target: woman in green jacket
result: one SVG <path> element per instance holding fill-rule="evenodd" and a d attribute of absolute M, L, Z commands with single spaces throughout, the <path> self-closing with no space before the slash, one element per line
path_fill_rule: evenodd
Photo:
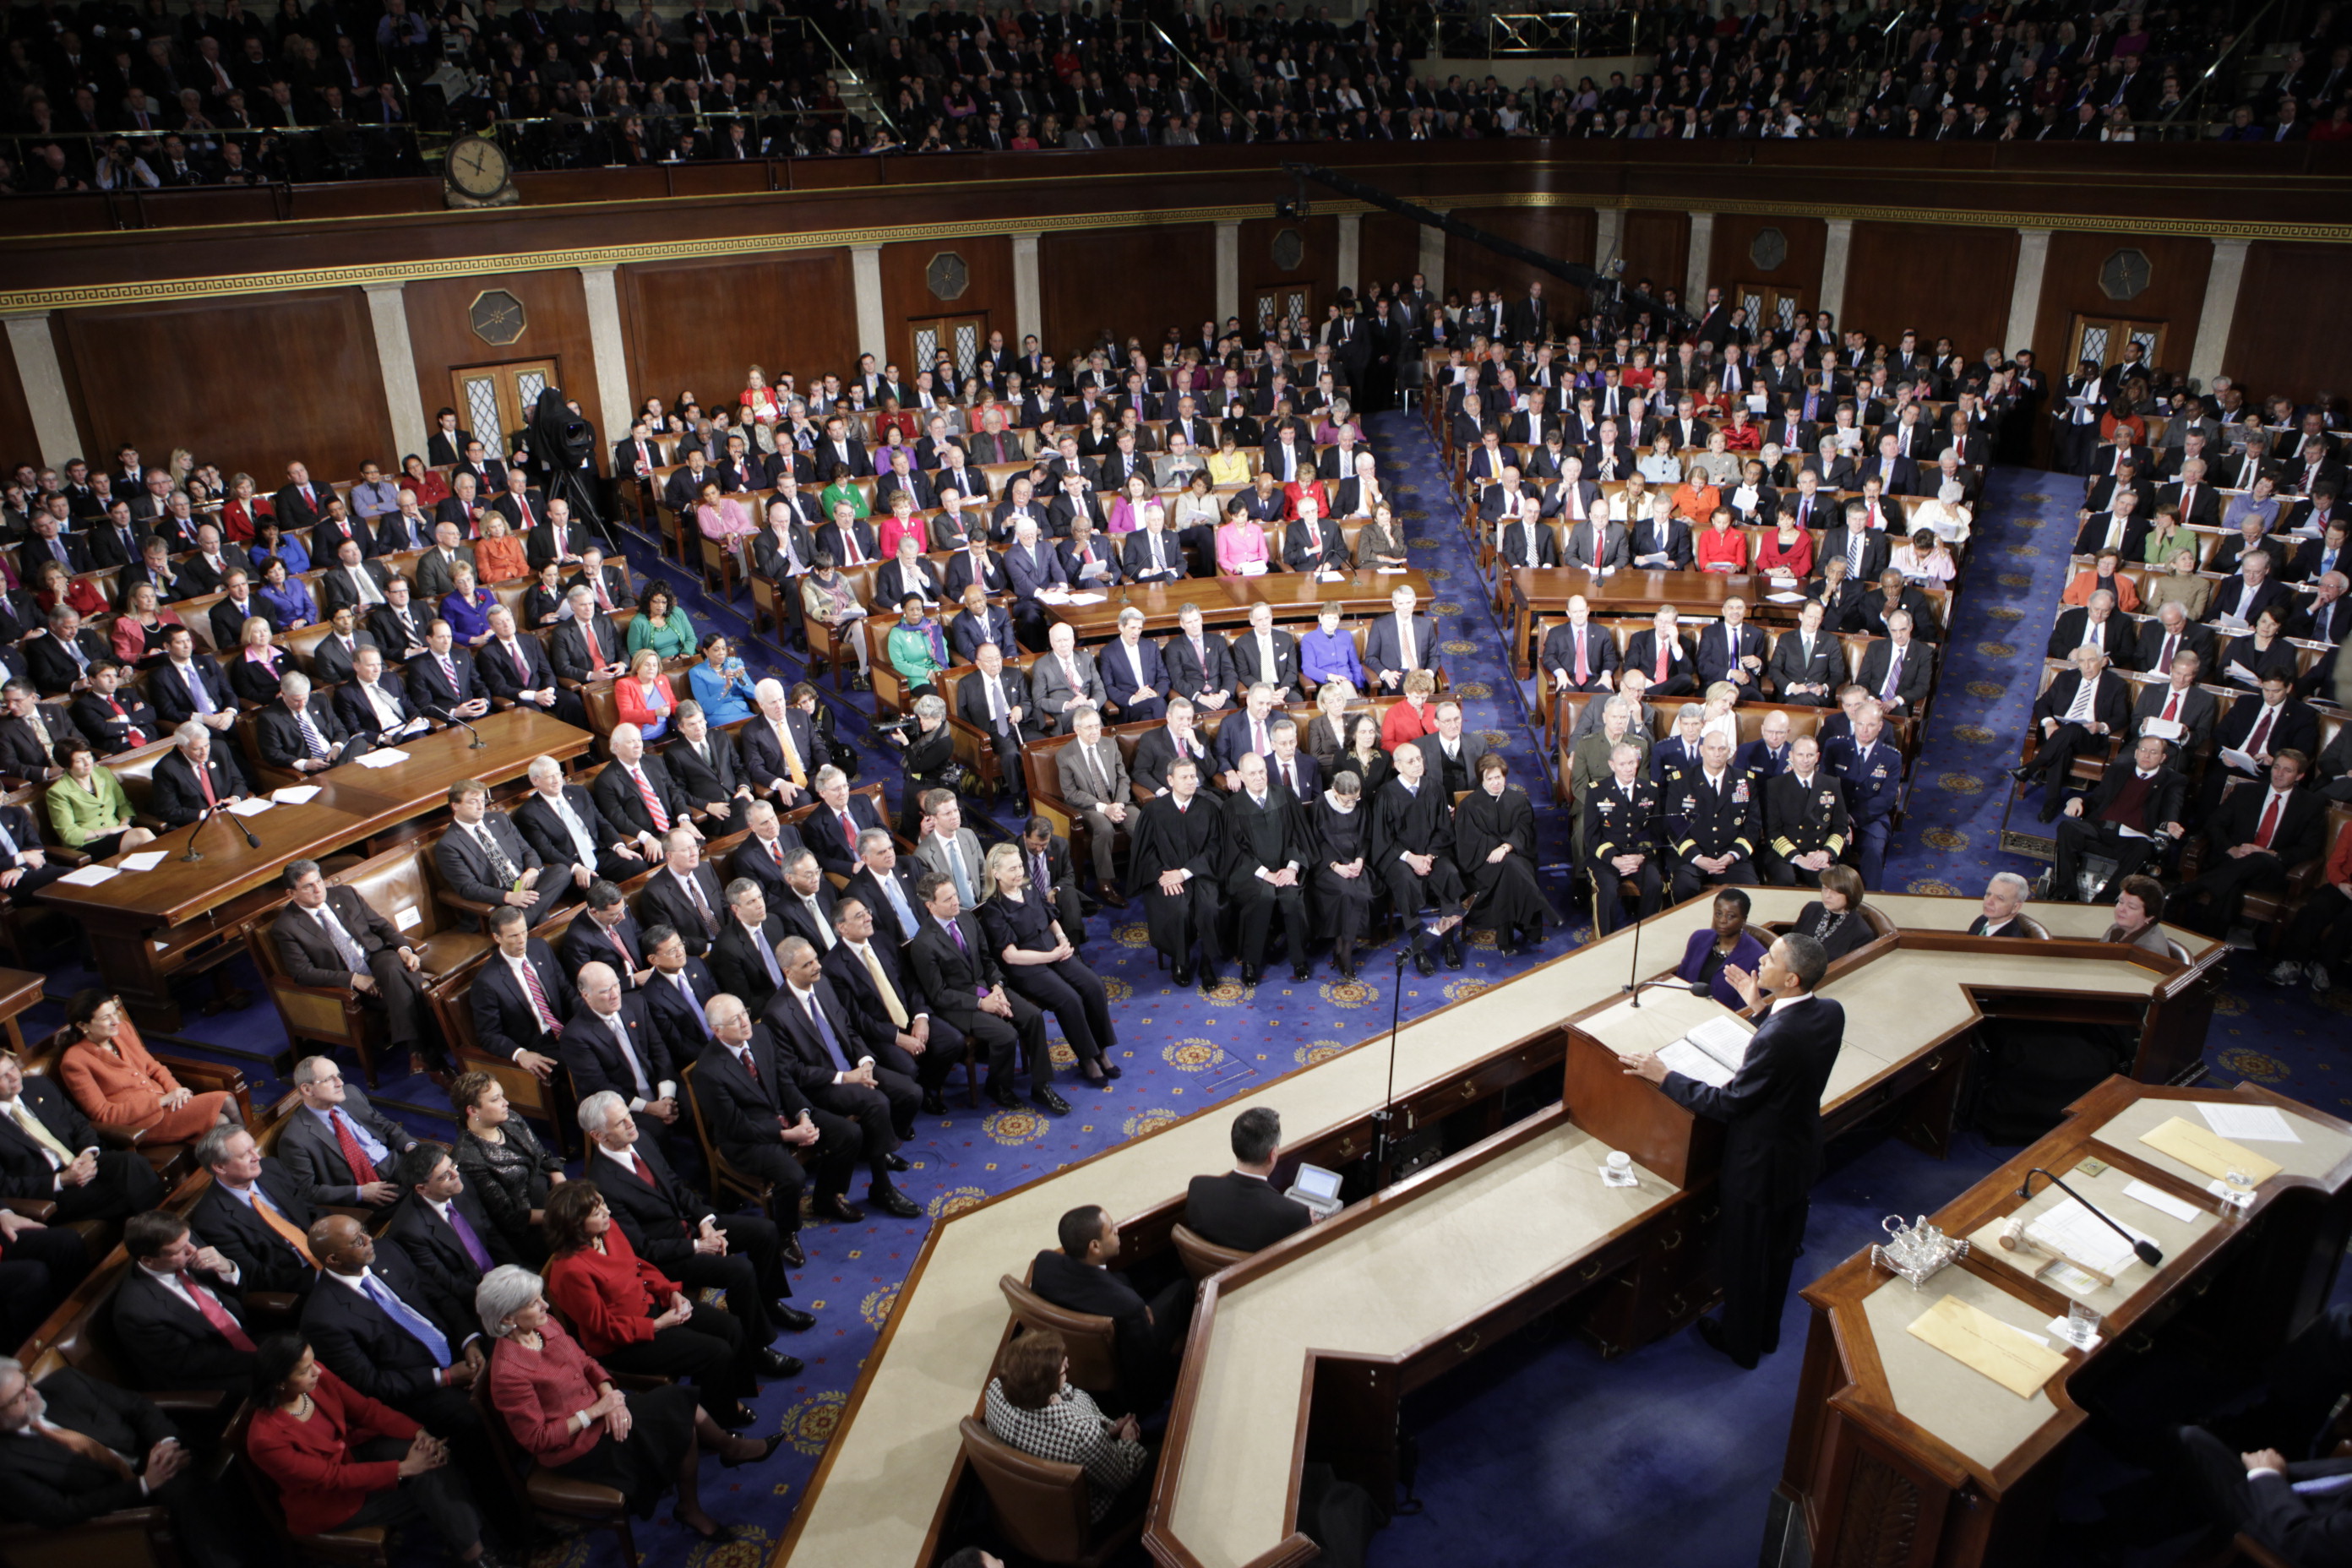
<path fill-rule="evenodd" d="M 111 772 L 96 764 L 94 750 L 85 740 L 71 738 L 58 742 L 53 755 L 67 773 L 48 787 L 46 796 L 52 828 L 61 843 L 102 860 L 150 842 L 155 836 L 148 830 L 132 825 L 133 808 L 120 781 Z"/>
<path fill-rule="evenodd" d="M 693 625 L 667 583 L 656 579 L 648 584 L 639 613 L 630 621 L 626 635 L 627 648 L 632 654 L 648 647 L 656 651 L 665 662 L 696 654 L 698 640 Z"/>

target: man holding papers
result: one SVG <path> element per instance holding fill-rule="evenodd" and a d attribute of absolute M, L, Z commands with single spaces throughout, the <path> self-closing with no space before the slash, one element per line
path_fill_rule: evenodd
<path fill-rule="evenodd" d="M 1651 1082 L 1685 1109 L 1726 1124 L 1718 1188 L 1722 1204 L 1716 1264 L 1725 1294 L 1721 1316 L 1696 1323 L 1698 1336 L 1746 1370 L 1779 1346 L 1780 1318 L 1794 1260 L 1802 1245 L 1811 1189 L 1819 1173 L 1822 1143 L 1820 1102 L 1842 1042 L 1845 1017 L 1841 1004 L 1812 994 L 1827 967 L 1826 952 L 1811 938 L 1791 933 L 1774 942 L 1754 976 L 1727 967 L 1726 976 L 1751 1005 L 1769 994 L 1769 1005 L 1730 1081 L 1718 1088 L 1675 1072 L 1656 1055 L 1627 1058 L 1624 1069 Z"/>

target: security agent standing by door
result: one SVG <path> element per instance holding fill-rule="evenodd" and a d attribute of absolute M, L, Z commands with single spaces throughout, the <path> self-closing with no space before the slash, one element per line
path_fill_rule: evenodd
<path fill-rule="evenodd" d="M 1753 976 L 1728 966 L 1724 974 L 1751 1005 L 1769 994 L 1770 1004 L 1737 1074 L 1720 1089 L 1684 1077 L 1646 1053 L 1627 1058 L 1625 1071 L 1646 1079 L 1682 1107 L 1727 1125 L 1718 1183 L 1721 1208 L 1716 1262 L 1725 1295 L 1721 1316 L 1696 1323 L 1699 1337 L 1746 1370 L 1778 1347 L 1780 1318 L 1794 1259 L 1801 1247 L 1811 1187 L 1821 1169 L 1820 1101 L 1842 1043 L 1845 1017 L 1841 1004 L 1813 994 L 1829 961 L 1815 939 L 1793 933 L 1776 940 Z"/>

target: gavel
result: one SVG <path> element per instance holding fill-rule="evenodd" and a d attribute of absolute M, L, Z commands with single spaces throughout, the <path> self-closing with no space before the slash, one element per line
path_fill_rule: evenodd
<path fill-rule="evenodd" d="M 2111 1276 L 2050 1247 L 2027 1234 L 2025 1216 L 2014 1214 L 2004 1225 L 1998 1237 L 1999 1245 L 2006 1251 L 2046 1257 L 2063 1263 L 2097 1280 L 2102 1288 L 2113 1288 L 2115 1281 Z"/>

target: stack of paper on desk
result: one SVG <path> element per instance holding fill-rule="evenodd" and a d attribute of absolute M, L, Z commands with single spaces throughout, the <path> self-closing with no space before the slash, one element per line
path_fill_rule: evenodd
<path fill-rule="evenodd" d="M 1727 1014 L 1711 1018 L 1658 1053 L 1660 1062 L 1686 1077 L 1717 1087 L 1727 1084 L 1742 1065 L 1753 1031 L 1740 1020 Z"/>
<path fill-rule="evenodd" d="M 2065 1357 L 2050 1347 L 2043 1337 L 2012 1326 L 1948 1294 L 1910 1324 L 1907 1331 L 2023 1398 L 2030 1398 L 2066 1365 Z"/>
<path fill-rule="evenodd" d="M 2143 1135 L 2139 1141 L 2209 1176 L 2226 1178 L 2233 1171 L 2244 1176 L 2252 1186 L 2259 1186 L 2284 1168 L 2278 1163 L 2184 1118 L 2174 1117 Z"/>

